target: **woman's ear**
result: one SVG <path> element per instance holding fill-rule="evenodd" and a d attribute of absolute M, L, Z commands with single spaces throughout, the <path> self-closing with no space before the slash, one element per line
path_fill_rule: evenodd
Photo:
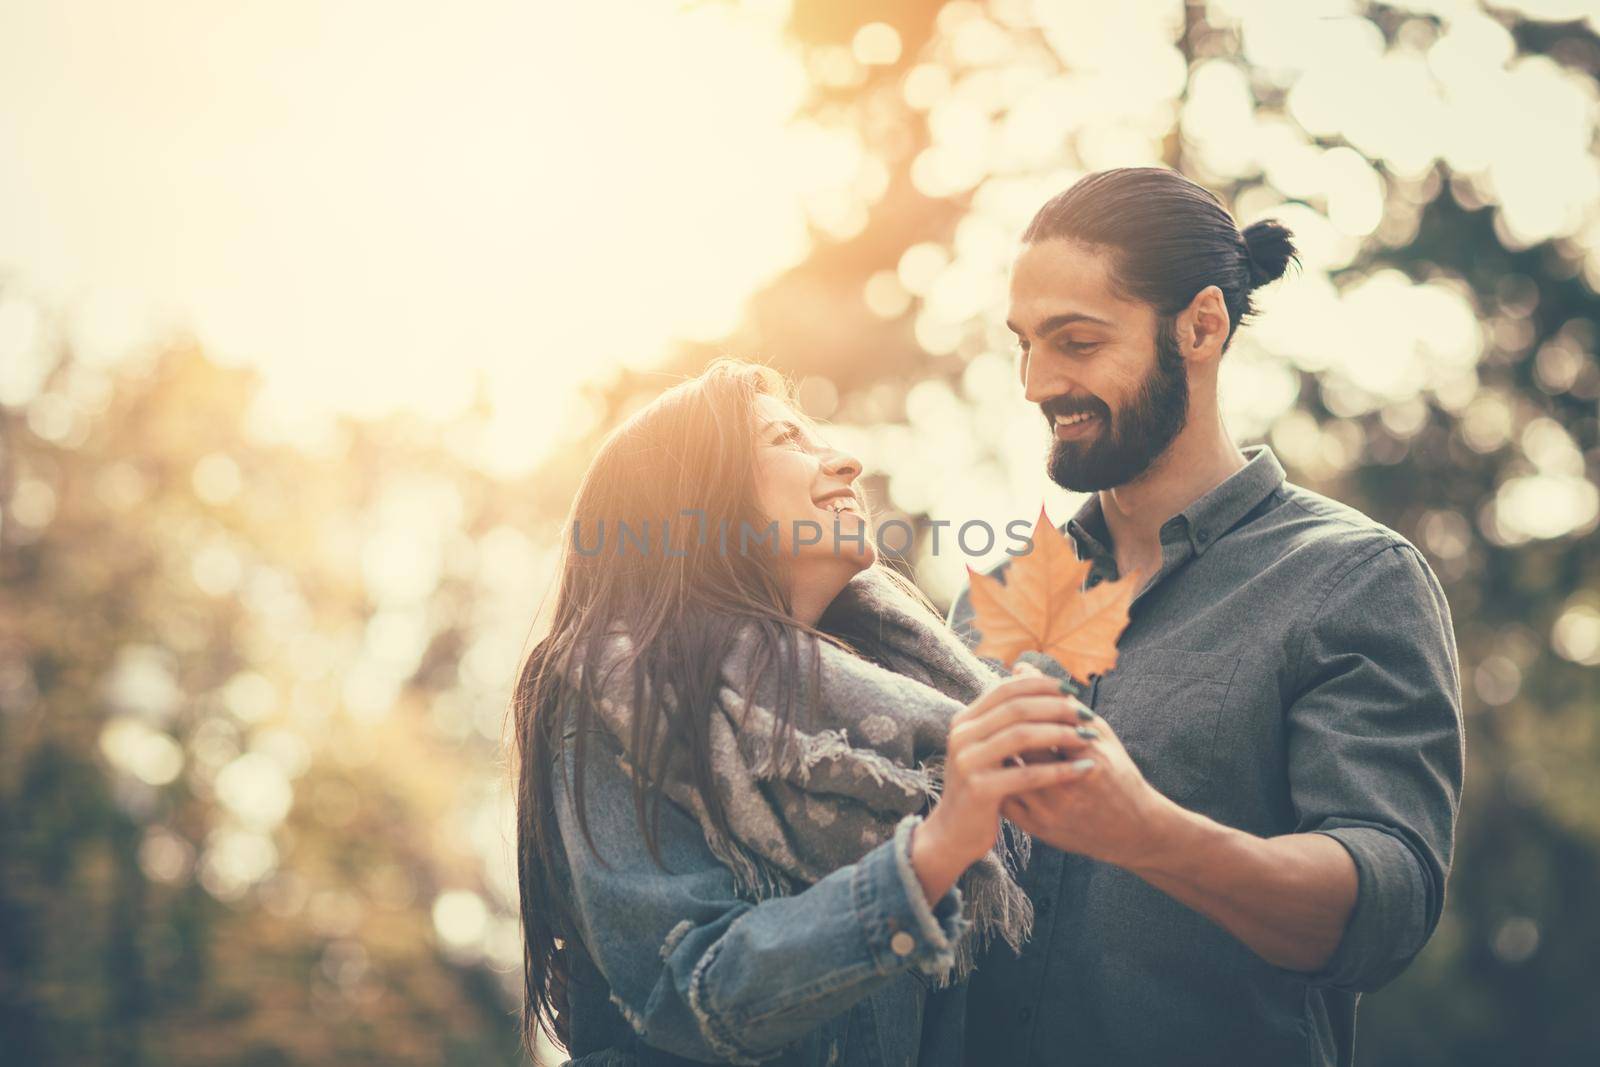
<path fill-rule="evenodd" d="M 1177 340 L 1181 355 L 1186 359 L 1206 360 L 1220 357 L 1228 338 L 1231 322 L 1221 289 L 1214 284 L 1201 290 L 1179 316 L 1176 326 Z"/>

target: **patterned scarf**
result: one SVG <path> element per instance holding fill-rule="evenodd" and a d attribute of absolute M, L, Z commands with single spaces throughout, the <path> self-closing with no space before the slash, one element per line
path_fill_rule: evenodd
<path fill-rule="evenodd" d="M 740 632 L 722 668 L 719 701 L 709 720 L 710 762 L 732 835 L 714 825 L 682 759 L 667 765 L 663 794 L 698 818 L 713 854 L 733 872 L 739 892 L 755 900 L 791 893 L 852 862 L 893 836 L 898 821 L 924 809 L 939 795 L 948 727 L 953 715 L 1003 677 L 976 656 L 938 619 L 873 566 L 855 576 L 826 613 L 818 629 L 850 636 L 883 660 L 886 667 L 799 631 L 800 665 L 793 740 L 774 744 L 775 671 L 769 669 L 752 693 L 755 627 Z M 1032 907 L 1014 876 L 1027 861 L 1028 838 L 1009 825 L 996 846 L 959 879 L 966 930 L 956 945 L 954 970 L 941 976 L 941 983 L 965 979 L 979 950 L 998 934 L 1016 951 L 1032 929 Z M 632 672 L 613 668 L 631 662 L 632 646 L 625 632 L 612 631 L 601 657 L 597 717 L 621 747 L 624 767 L 632 765 Z M 815 676 L 808 668 L 813 649 L 819 660 Z"/>

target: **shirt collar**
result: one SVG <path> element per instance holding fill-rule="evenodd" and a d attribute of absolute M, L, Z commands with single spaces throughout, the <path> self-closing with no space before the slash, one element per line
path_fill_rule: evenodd
<path fill-rule="evenodd" d="M 1286 472 L 1269 446 L 1264 443 L 1242 448 L 1247 464 L 1220 482 L 1162 525 L 1160 535 L 1163 542 L 1188 539 L 1198 557 L 1286 480 Z M 1091 493 L 1074 517 L 1068 520 L 1065 528 L 1078 545 L 1080 559 L 1090 559 L 1111 554 L 1109 533 L 1105 523 L 1098 493 Z"/>

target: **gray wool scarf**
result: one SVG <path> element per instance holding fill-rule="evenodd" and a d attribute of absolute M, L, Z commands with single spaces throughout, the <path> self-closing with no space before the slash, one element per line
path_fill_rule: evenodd
<path fill-rule="evenodd" d="M 755 626 L 740 632 L 722 668 L 719 700 L 710 717 L 710 758 L 732 835 L 714 825 L 682 759 L 669 764 L 661 784 L 665 796 L 697 817 L 713 854 L 733 872 L 740 893 L 756 900 L 792 893 L 853 862 L 892 837 L 901 818 L 925 810 L 939 794 L 950 718 L 1004 676 L 972 654 L 949 628 L 874 566 L 856 575 L 829 608 L 818 628 L 862 640 L 888 667 L 796 630 L 800 654 L 792 742 L 774 744 L 775 672 L 769 668 L 752 693 Z M 963 933 L 956 944 L 954 969 L 939 977 L 943 983 L 965 979 L 979 950 L 998 935 L 1017 951 L 1031 930 L 1033 910 L 1015 875 L 1027 861 L 1027 836 L 1008 825 L 999 843 L 957 881 L 963 904 Z M 612 631 L 600 659 L 596 715 L 622 750 L 622 763 L 632 768 L 632 672 L 615 668 L 631 661 L 632 646 L 625 631 Z M 815 676 L 809 666 L 813 651 L 819 662 Z"/>

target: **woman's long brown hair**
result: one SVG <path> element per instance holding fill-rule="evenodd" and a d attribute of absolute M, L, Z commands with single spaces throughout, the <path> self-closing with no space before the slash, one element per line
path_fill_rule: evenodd
<path fill-rule="evenodd" d="M 540 1028 L 566 1043 L 558 1017 L 567 975 L 557 940 L 572 936 L 574 925 L 557 876 L 563 848 L 553 815 L 556 767 L 566 767 L 561 736 L 575 727 L 572 775 L 560 784 L 570 790 L 586 845 L 593 848 L 584 811 L 585 739 L 592 710 L 594 672 L 606 628 L 625 619 L 637 653 L 633 668 L 634 810 L 653 858 L 660 863 L 657 834 L 661 797 L 651 780 L 669 759 L 685 760 L 713 822 L 726 833 L 728 825 L 711 773 L 706 710 L 715 704 L 720 667 L 740 627 L 754 622 L 760 635 L 754 678 L 771 669 L 789 706 L 773 709 L 781 732 L 793 730 L 800 655 L 793 635 L 802 630 L 850 647 L 860 642 L 822 633 L 794 619 L 782 578 L 783 558 L 754 539 L 740 551 L 740 523 L 759 535 L 771 520 L 757 505 L 755 403 L 762 394 L 792 400 L 787 382 L 771 367 L 721 359 L 700 376 L 674 386 L 611 433 L 585 476 L 569 516 L 551 627 L 521 668 L 511 708 L 516 742 L 518 855 L 525 980 L 523 1032 L 530 1051 Z M 654 537 L 648 552 L 615 543 L 620 522 Z M 659 543 L 663 518 L 671 523 L 671 552 Z M 725 550 L 715 530 L 722 519 L 729 524 Z M 645 693 L 674 695 L 671 703 L 645 699 Z M 582 666 L 577 688 L 566 681 Z M 705 523 L 681 513 L 697 509 Z M 594 552 L 601 529 L 607 540 Z"/>

